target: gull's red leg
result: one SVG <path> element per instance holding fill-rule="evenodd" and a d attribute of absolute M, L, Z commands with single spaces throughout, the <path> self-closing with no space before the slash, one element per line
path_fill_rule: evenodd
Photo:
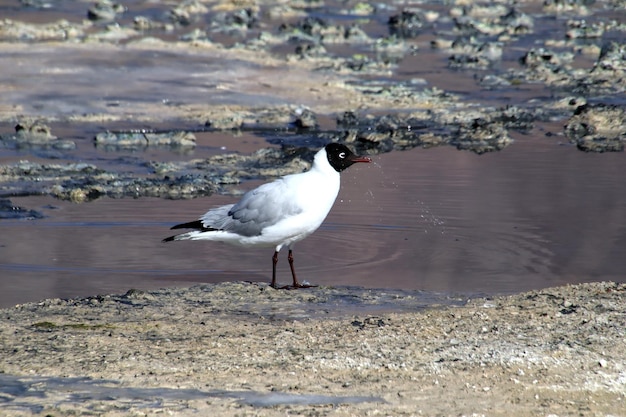
<path fill-rule="evenodd" d="M 300 284 L 296 276 L 294 265 L 294 260 L 292 250 L 289 250 L 288 257 L 289 264 L 291 269 L 293 280 L 293 284 L 291 288 L 295 289 L 300 288 L 307 288 L 316 287 L 316 285 L 304 284 Z"/>
<path fill-rule="evenodd" d="M 293 286 L 294 288 L 298 288 L 301 286 L 300 285 L 297 279 L 294 266 L 294 260 L 292 250 L 290 249 L 288 253 L 288 260 L 292 274 L 293 282 Z"/>

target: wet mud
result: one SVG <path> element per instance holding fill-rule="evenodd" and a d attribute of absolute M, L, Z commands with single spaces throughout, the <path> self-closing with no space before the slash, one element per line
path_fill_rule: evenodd
<path fill-rule="evenodd" d="M 243 415 L 487 415 L 498 416 L 573 415 L 621 415 L 624 409 L 624 337 L 625 286 L 608 282 L 553 288 L 506 297 L 459 300 L 455 306 L 424 307 L 422 294 L 326 287 L 300 291 L 278 291 L 265 284 L 233 283 L 111 295 L 66 300 L 54 299 L 0 310 L 0 351 L 2 356 L 0 388 L 4 416 L 75 414 L 134 415 L 166 412 L 184 416 L 206 414 L 230 416 Z M 390 303 L 401 306 L 394 313 L 386 310 Z"/>

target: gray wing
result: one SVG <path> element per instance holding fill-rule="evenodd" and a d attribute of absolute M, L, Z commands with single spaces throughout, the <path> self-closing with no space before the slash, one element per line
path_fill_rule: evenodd
<path fill-rule="evenodd" d="M 303 209 L 289 199 L 285 192 L 286 187 L 283 181 L 278 180 L 263 185 L 244 194 L 240 201 L 236 204 L 223 206 L 209 211 L 200 219 L 205 226 L 235 233 L 245 236 L 253 236 L 260 235 L 265 227 L 271 226 L 286 218 L 300 213 Z"/>

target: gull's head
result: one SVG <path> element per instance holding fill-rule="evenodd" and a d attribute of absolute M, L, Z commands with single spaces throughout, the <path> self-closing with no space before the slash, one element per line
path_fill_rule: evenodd
<path fill-rule="evenodd" d="M 367 163 L 371 162 L 371 158 L 364 156 L 357 156 L 345 145 L 337 143 L 331 143 L 326 145 L 324 149 L 325 150 L 328 162 L 335 171 L 340 172 L 346 169 L 355 163 Z"/>

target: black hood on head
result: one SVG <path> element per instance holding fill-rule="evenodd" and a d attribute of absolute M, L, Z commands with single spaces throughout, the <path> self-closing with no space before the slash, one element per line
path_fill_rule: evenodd
<path fill-rule="evenodd" d="M 329 143 L 325 148 L 329 164 L 339 173 L 349 167 L 353 164 L 359 162 L 371 162 L 370 158 L 357 156 L 345 145 L 337 143 Z"/>

